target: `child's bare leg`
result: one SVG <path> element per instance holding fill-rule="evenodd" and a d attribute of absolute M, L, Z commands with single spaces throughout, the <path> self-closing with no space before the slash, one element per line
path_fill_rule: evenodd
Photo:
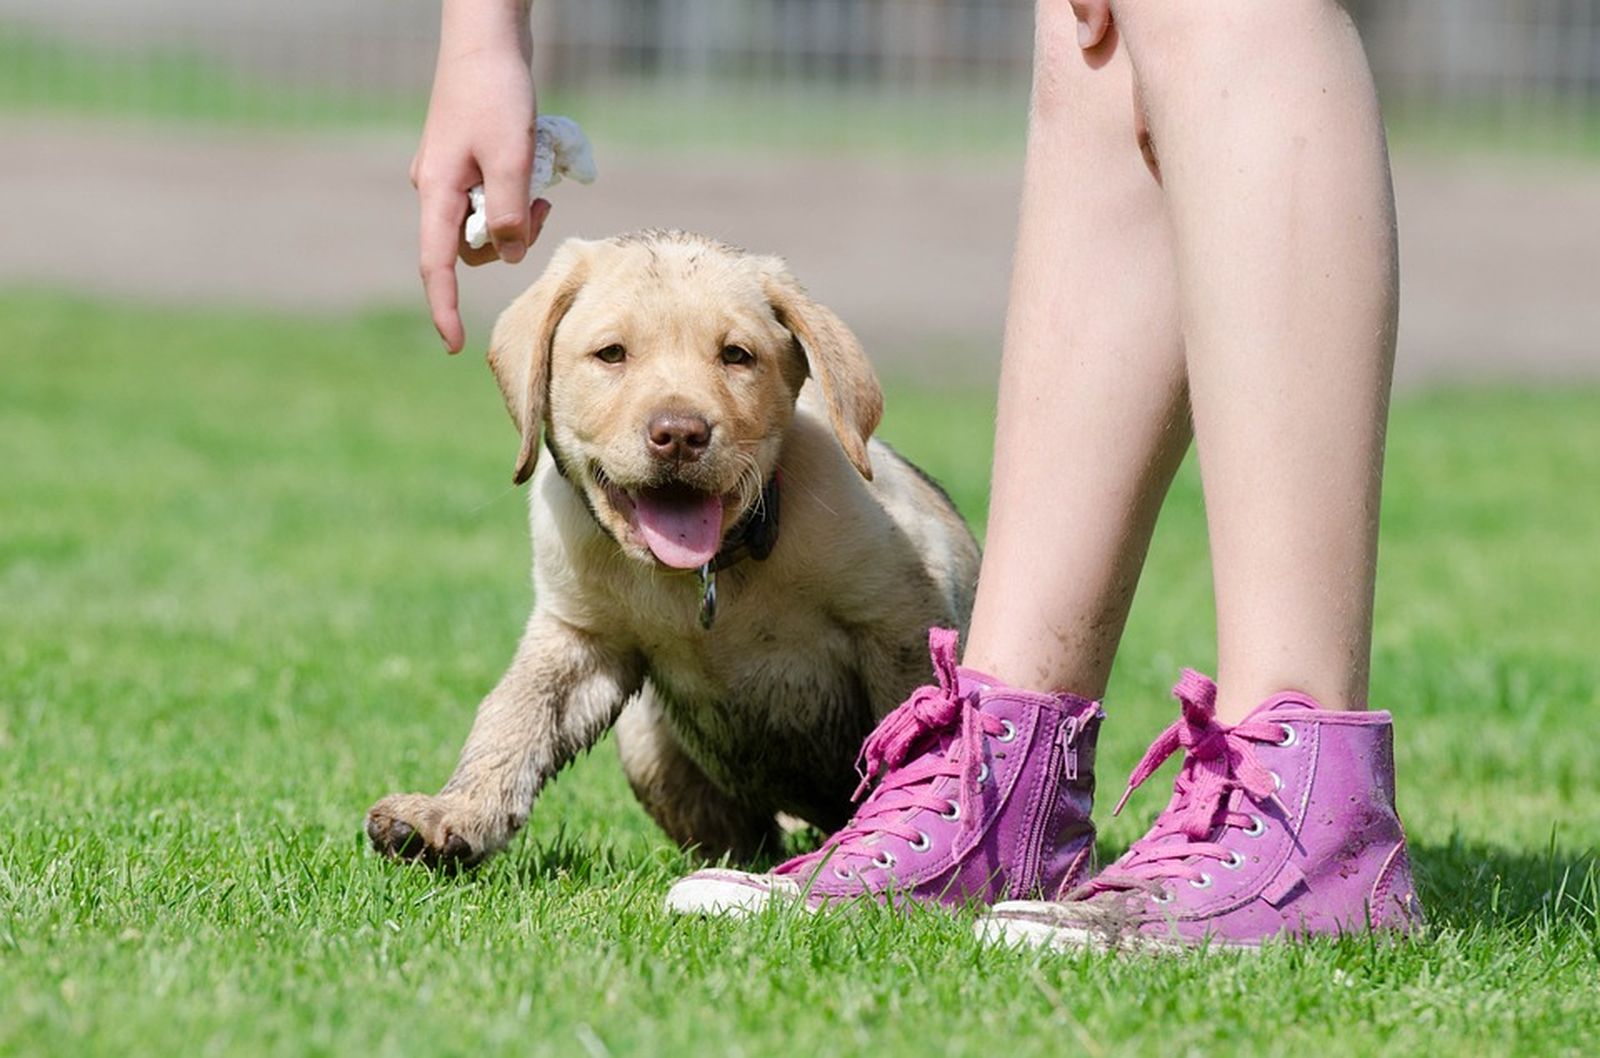
<path fill-rule="evenodd" d="M 1162 195 L 1136 141 L 1130 62 L 1114 40 L 1085 57 L 1067 4 L 1038 4 L 1035 89 L 1003 365 L 989 534 L 965 660 L 1014 687 L 1101 696 L 1161 498 L 1189 440 L 1174 254 Z M 672 887 L 666 906 L 680 912 L 744 914 L 777 900 L 821 903 L 889 893 L 933 901 L 995 900 L 1019 891 L 1066 892 L 1082 881 L 1092 847 L 1092 771 L 1078 769 L 1080 748 L 1092 755 L 1097 724 L 1092 703 L 1065 694 L 1051 702 L 1001 689 L 973 696 L 972 677 L 956 672 L 949 639 L 939 635 L 929 641 L 941 694 L 916 693 L 881 724 L 863 748 L 863 771 L 883 775 L 851 823 L 812 854 L 795 858 L 767 876 L 701 871 Z M 915 870 L 925 887 L 907 888 L 895 879 L 897 862 Z M 976 819 L 983 841 L 970 841 L 963 819 Z M 1026 741 L 1008 748 L 1020 724 L 1033 732 Z M 956 757 L 958 781 L 948 783 L 950 754 Z"/>
<path fill-rule="evenodd" d="M 1002 368 L 992 498 L 986 548 L 965 662 L 1017 686 L 1068 690 L 1091 698 L 1102 695 L 1161 501 L 1189 440 L 1174 256 L 1163 198 L 1136 142 L 1130 65 L 1115 36 L 1088 56 L 1079 49 L 1072 11 L 1064 4 L 1040 4 L 1037 16 L 1036 74 L 1019 230 Z"/>
<path fill-rule="evenodd" d="M 1219 650 L 1219 720 L 1234 722 L 1274 692 L 1291 689 L 1311 694 L 1331 709 L 1363 708 L 1366 704 L 1381 467 L 1396 322 L 1396 239 L 1388 162 L 1372 81 L 1355 27 L 1334 0 L 1220 1 L 1176 4 L 1165 0 L 1113 0 L 1113 13 L 1132 57 L 1160 166 L 1175 235 L 1189 380 L 1215 571 Z"/>

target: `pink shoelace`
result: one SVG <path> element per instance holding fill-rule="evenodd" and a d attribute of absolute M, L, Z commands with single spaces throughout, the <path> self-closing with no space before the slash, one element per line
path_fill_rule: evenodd
<path fill-rule="evenodd" d="M 878 850 L 869 839 L 888 834 L 914 843 L 926 836 L 909 822 L 917 812 L 957 813 L 963 833 L 976 822 L 984 736 L 1004 733 L 1003 721 L 978 711 L 976 694 L 959 694 L 956 658 L 957 632 L 932 628 L 928 642 L 939 684 L 921 687 L 882 720 L 864 744 L 857 768 L 862 777 L 853 799 L 865 798 L 849 823 L 815 850 L 792 859 L 773 869 L 776 874 L 790 875 L 813 869 L 831 857 L 841 878 L 852 857 L 875 857 Z M 956 778 L 958 787 L 956 802 L 934 791 L 940 779 Z M 880 771 L 884 772 L 882 780 L 867 793 Z"/>
<path fill-rule="evenodd" d="M 1088 896 L 1103 891 L 1137 889 L 1164 891 L 1163 882 L 1202 880 L 1199 860 L 1231 861 L 1236 853 L 1213 839 L 1227 828 L 1251 829 L 1258 822 L 1252 815 L 1227 808 L 1232 790 L 1239 789 L 1256 802 L 1270 803 L 1285 811 L 1277 796 L 1278 779 L 1257 760 L 1252 743 L 1276 743 L 1283 737 L 1281 725 L 1270 721 L 1250 721 L 1229 727 L 1215 722 L 1216 685 L 1202 674 L 1186 669 L 1173 692 L 1181 704 L 1181 716 L 1154 741 L 1134 770 L 1113 814 L 1119 813 L 1131 794 L 1180 747 L 1186 752 L 1176 783 L 1174 799 L 1146 835 L 1134 843 L 1119 861 L 1088 883 Z"/>

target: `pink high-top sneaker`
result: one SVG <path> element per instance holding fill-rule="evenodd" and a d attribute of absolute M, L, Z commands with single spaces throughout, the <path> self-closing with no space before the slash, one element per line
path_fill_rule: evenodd
<path fill-rule="evenodd" d="M 1386 712 L 1339 712 L 1323 709 L 1305 694 L 1276 694 L 1234 727 L 1214 720 L 1215 684 L 1187 669 L 1174 692 L 1182 704 L 1182 717 L 1159 737 L 1134 771 L 1123 800 L 1179 748 L 1185 750 L 1173 797 L 1148 833 L 1098 876 L 1060 901 L 1015 901 L 998 904 L 978 923 L 980 937 L 1009 943 L 1094 948 L 1255 947 L 1273 937 L 1375 930 L 1407 931 L 1421 923 L 1401 822 L 1395 810 L 1391 716 Z"/>
<path fill-rule="evenodd" d="M 936 901 L 951 904 L 1028 896 L 1057 897 L 1084 879 L 1093 846 L 1092 806 L 1094 753 L 1101 714 L 1099 704 L 1069 695 L 1046 695 L 1009 688 L 982 674 L 956 665 L 956 632 L 932 629 L 930 647 L 939 684 L 921 688 L 885 718 L 864 744 L 862 794 L 882 769 L 884 773 L 849 823 L 813 852 L 789 860 L 765 875 L 719 868 L 698 871 L 676 882 L 666 897 L 666 909 L 683 913 L 746 915 L 775 900 L 800 901 L 808 908 L 859 899 Z"/>

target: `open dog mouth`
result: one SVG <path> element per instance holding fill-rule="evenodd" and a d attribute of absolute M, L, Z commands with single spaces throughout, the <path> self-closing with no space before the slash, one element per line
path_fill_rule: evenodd
<path fill-rule="evenodd" d="M 626 489 L 607 481 L 604 487 L 609 501 L 636 531 L 644 544 L 660 563 L 676 569 L 697 569 L 712 560 L 720 549 L 723 524 L 724 500 L 721 495 L 706 492 L 684 484 L 649 486 Z"/>

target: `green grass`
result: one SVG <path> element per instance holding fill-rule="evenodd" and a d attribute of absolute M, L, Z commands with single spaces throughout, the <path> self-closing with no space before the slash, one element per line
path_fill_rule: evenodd
<path fill-rule="evenodd" d="M 980 950 L 965 914 L 769 916 L 742 925 L 670 921 L 657 908 L 669 880 L 689 866 L 634 806 L 606 744 L 558 780 L 511 851 L 475 874 L 445 879 L 376 861 L 364 852 L 358 821 L 376 795 L 443 779 L 478 697 L 500 673 L 529 604 L 522 495 L 507 486 L 514 441 L 482 362 L 445 359 L 422 321 L 400 314 L 320 323 L 126 309 L 32 293 L 0 297 L 0 1055 L 253 1054 L 660 1054 L 1191 1053 L 1591 1053 L 1600 1030 L 1600 796 L 1600 556 L 1600 391 L 1457 391 L 1402 399 L 1393 422 L 1375 682 L 1376 700 L 1397 710 L 1401 800 L 1434 928 L 1424 940 L 1397 946 L 1352 939 L 1284 947 L 1255 958 L 1054 958 Z M 1101 782 L 1110 795 L 1172 710 L 1165 691 L 1180 665 L 1209 663 L 1210 605 L 1200 496 L 1191 465 L 1169 502 L 1110 695 Z M 920 392 L 900 386 L 884 433 L 947 482 L 970 516 L 983 513 L 991 400 Z M 1128 842 L 1161 803 L 1157 780 L 1115 821 L 1101 811 L 1106 853 Z"/>

